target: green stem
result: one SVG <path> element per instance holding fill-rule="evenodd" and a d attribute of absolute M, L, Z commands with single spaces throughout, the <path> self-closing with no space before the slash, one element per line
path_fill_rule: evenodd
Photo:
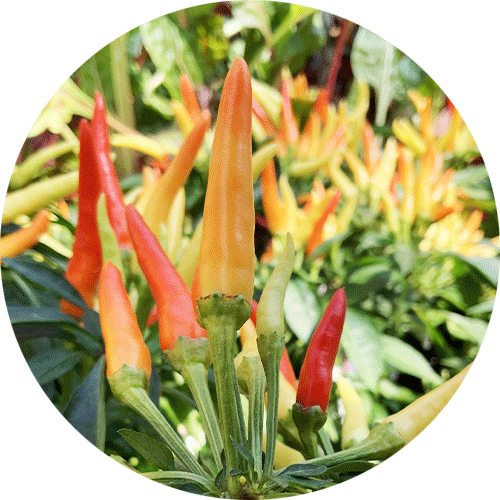
<path fill-rule="evenodd" d="M 224 445 L 226 464 L 228 472 L 234 469 L 242 469 L 241 460 L 231 440 L 241 443 L 242 437 L 240 433 L 239 416 L 237 401 L 240 397 L 239 393 L 235 393 L 235 383 L 236 377 L 234 365 L 234 348 L 236 341 L 236 329 L 229 323 L 222 321 L 217 327 L 209 329 L 209 342 L 213 365 L 216 386 L 218 405 L 222 436 Z M 237 477 L 228 476 L 228 490 L 232 493 L 240 492 L 241 486 Z"/>
<path fill-rule="evenodd" d="M 217 488 L 216 488 L 212 481 L 208 480 L 204 477 L 187 472 L 179 471 L 156 471 L 154 472 L 148 472 L 141 474 L 143 476 L 154 481 L 165 484 L 176 483 L 180 479 L 184 479 L 197 484 L 219 498 L 221 491 Z"/>
<path fill-rule="evenodd" d="M 397 432 L 391 422 L 387 424 L 380 424 L 373 428 L 368 436 L 360 445 L 329 455 L 307 460 L 303 463 L 307 464 L 320 465 L 330 468 L 336 465 L 350 461 L 359 460 L 383 460 L 391 456 L 402 448 L 405 443 L 401 437 Z M 285 470 L 281 469 L 277 474 Z"/>
<path fill-rule="evenodd" d="M 330 439 L 324 427 L 318 431 L 318 436 L 322 447 L 326 455 L 327 454 L 333 454 L 334 450 Z"/>
<path fill-rule="evenodd" d="M 203 477 L 209 477 L 202 467 L 188 450 L 183 442 L 163 416 L 160 411 L 154 404 L 149 397 L 146 391 L 141 387 L 128 387 L 120 392 L 120 397 L 121 401 L 145 418 L 155 429 L 164 440 L 169 447 L 187 469 L 193 473 Z"/>
<path fill-rule="evenodd" d="M 222 470 L 223 466 L 221 459 L 221 454 L 223 447 L 222 439 L 219 428 L 217 418 L 209 390 L 206 375 L 206 370 L 202 362 L 195 363 L 188 363 L 184 364 L 181 374 L 188 385 L 197 405 L 205 432 L 218 470 Z"/>
<path fill-rule="evenodd" d="M 248 439 L 252 455 L 254 459 L 254 466 L 253 470 L 257 473 L 257 480 L 260 481 L 262 474 L 262 449 L 263 431 L 264 409 L 264 396 L 266 388 L 266 378 L 259 355 L 250 356 L 243 356 L 242 362 L 237 369 L 238 379 L 248 393 L 249 404 L 248 413 Z"/>
<path fill-rule="evenodd" d="M 280 363 L 284 348 L 285 342 L 283 336 L 277 333 L 260 334 L 257 340 L 267 382 L 267 409 L 266 432 L 266 447 L 264 467 L 264 474 L 269 477 L 273 474 L 273 469 L 277 431 L 278 420 L 277 416 L 279 397 L 279 383 Z"/>

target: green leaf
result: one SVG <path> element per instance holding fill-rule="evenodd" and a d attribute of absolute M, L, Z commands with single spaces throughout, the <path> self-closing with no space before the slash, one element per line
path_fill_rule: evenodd
<path fill-rule="evenodd" d="M 304 477 L 313 476 L 318 476 L 322 474 L 327 470 L 325 466 L 305 463 L 296 463 L 288 466 L 280 471 L 279 476 L 285 475 L 294 476 L 306 476 Z"/>
<path fill-rule="evenodd" d="M 450 334 L 459 339 L 473 342 L 480 345 L 486 333 L 488 325 L 486 321 L 476 318 L 470 318 L 450 311 L 446 311 L 446 325 Z"/>
<path fill-rule="evenodd" d="M 378 383 L 384 369 L 381 336 L 375 325 L 371 320 L 369 316 L 352 308 L 347 308 L 345 321 L 341 341 L 342 348 L 346 353 L 349 359 L 357 369 L 366 386 L 374 393 L 378 393 Z"/>
<path fill-rule="evenodd" d="M 57 297 L 62 298 L 75 305 L 85 310 L 88 308 L 86 304 L 80 296 L 78 292 L 62 275 L 55 271 L 44 263 L 37 262 L 31 259 L 18 257 L 14 259 L 8 258 L 3 259 L 3 264 L 33 283 L 38 285 L 55 293 Z"/>
<path fill-rule="evenodd" d="M 284 311 L 287 324 L 302 342 L 307 343 L 311 336 L 321 317 L 321 308 L 316 296 L 304 282 L 297 280 L 291 280 L 287 287 L 284 302 Z"/>
<path fill-rule="evenodd" d="M 351 63 L 353 72 L 356 79 L 364 81 L 374 88 L 377 100 L 375 124 L 380 127 L 385 124 L 388 108 L 393 99 L 398 99 L 404 96 L 404 90 L 399 73 L 399 53 L 390 43 L 365 28 L 359 27 L 353 42 L 351 53 Z"/>
<path fill-rule="evenodd" d="M 479 272 L 482 276 L 488 280 L 490 284 L 496 288 L 498 285 L 498 280 L 500 268 L 500 259 L 496 257 L 467 257 L 458 253 L 448 252 L 447 254 L 452 256 L 456 259 L 466 263 L 475 270 Z"/>
<path fill-rule="evenodd" d="M 172 98 L 180 99 L 179 79 L 181 72 L 189 75 L 194 84 L 202 81 L 202 74 L 196 58 L 193 53 L 176 24 L 167 16 L 164 16 L 153 20 L 140 26 L 140 32 L 145 47 L 154 64 L 164 77 L 163 83 L 167 88 Z"/>
<path fill-rule="evenodd" d="M 493 310 L 495 299 L 493 298 L 480 303 L 470 307 L 466 310 L 466 312 L 468 316 L 472 316 L 484 314 L 491 314 Z"/>
<path fill-rule="evenodd" d="M 68 420 L 73 427 L 89 441 L 101 450 L 104 451 L 106 429 L 105 414 L 105 357 L 101 356 L 83 382 L 75 391 L 63 412 L 63 416 Z"/>
<path fill-rule="evenodd" d="M 28 364 L 39 384 L 43 385 L 56 379 L 63 375 L 75 367 L 82 358 L 82 353 L 61 348 L 53 348 L 44 350 L 36 354 L 27 361 Z"/>
<path fill-rule="evenodd" d="M 97 332 L 81 328 L 75 319 L 54 308 L 48 307 L 22 306 L 13 305 L 8 307 L 8 313 L 15 333 L 18 338 L 34 338 L 44 336 L 54 336 L 67 339 L 76 342 L 90 354 L 94 355 L 102 350 L 102 339 L 97 340 Z M 93 313 L 92 317 L 98 316 L 95 312 L 91 311 Z"/>
<path fill-rule="evenodd" d="M 127 441 L 127 443 L 131 446 L 152 465 L 162 470 L 174 470 L 174 458 L 172 453 L 166 444 L 141 432 L 129 429 L 122 429 L 117 432 Z"/>
<path fill-rule="evenodd" d="M 434 387 L 440 385 L 443 381 L 441 377 L 435 372 L 430 364 L 422 354 L 415 348 L 398 338 L 382 334 L 383 355 L 386 362 L 398 371 L 414 376 L 422 380 L 424 384 L 428 384 Z"/>

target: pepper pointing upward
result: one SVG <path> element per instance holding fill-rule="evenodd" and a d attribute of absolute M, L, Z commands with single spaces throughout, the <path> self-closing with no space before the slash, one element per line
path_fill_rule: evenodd
<path fill-rule="evenodd" d="M 203 298 L 217 290 L 223 294 L 229 296 L 242 295 L 250 304 L 253 296 L 254 265 L 254 235 L 255 223 L 251 158 L 251 104 L 252 96 L 250 76 L 247 65 L 243 59 L 239 58 L 233 62 L 224 84 L 215 130 L 204 209 L 203 228 L 200 257 L 200 291 Z"/>

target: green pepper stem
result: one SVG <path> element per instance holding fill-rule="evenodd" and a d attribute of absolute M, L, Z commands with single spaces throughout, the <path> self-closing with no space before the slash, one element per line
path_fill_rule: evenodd
<path fill-rule="evenodd" d="M 120 400 L 146 419 L 155 429 L 164 440 L 171 450 L 179 459 L 184 466 L 191 472 L 204 477 L 208 477 L 208 475 L 190 452 L 189 452 L 184 443 L 167 421 L 165 419 L 158 408 L 153 403 L 144 389 L 140 387 L 129 387 L 121 391 L 120 396 Z"/>
<path fill-rule="evenodd" d="M 197 405 L 205 432 L 218 470 L 222 470 L 223 466 L 221 458 L 221 454 L 223 447 L 222 439 L 215 411 L 208 387 L 205 367 L 200 361 L 196 363 L 188 363 L 184 364 L 181 374 L 189 387 Z"/>
<path fill-rule="evenodd" d="M 243 356 L 242 362 L 237 369 L 237 374 L 240 384 L 244 385 L 249 398 L 248 417 L 248 439 L 252 455 L 254 459 L 254 465 L 253 469 L 257 474 L 257 480 L 260 481 L 262 474 L 262 451 L 263 431 L 264 409 L 264 398 L 266 387 L 266 378 L 259 355 Z"/>
<path fill-rule="evenodd" d="M 279 383 L 280 363 L 284 348 L 285 342 L 283 335 L 276 333 L 264 334 L 259 336 L 257 342 L 265 373 L 267 382 L 267 395 L 266 448 L 264 466 L 264 474 L 269 477 L 272 475 L 273 469 L 278 421 L 277 415 L 278 411 L 279 393 Z"/>

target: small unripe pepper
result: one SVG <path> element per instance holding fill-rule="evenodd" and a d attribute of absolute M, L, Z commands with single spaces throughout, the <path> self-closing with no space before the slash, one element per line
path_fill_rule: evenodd
<path fill-rule="evenodd" d="M 126 220 L 139 263 L 149 285 L 157 306 L 161 348 L 164 351 L 172 348 L 180 336 L 184 336 L 195 339 L 208 334 L 198 325 L 190 291 L 173 265 L 163 251 L 160 244 L 133 205 L 128 205 L 126 209 Z"/>
<path fill-rule="evenodd" d="M 205 199 L 203 223 L 203 233 L 200 256 L 200 291 L 203 298 L 217 291 L 228 296 L 242 295 L 250 303 L 252 299 L 254 282 L 254 236 L 255 222 L 252 169 L 251 120 L 252 113 L 251 108 L 252 93 L 249 70 L 244 60 L 239 58 L 233 62 L 224 84 L 218 114 L 209 169 L 208 184 Z"/>
<path fill-rule="evenodd" d="M 115 167 L 110 157 L 110 148 L 108 127 L 106 119 L 107 108 L 103 96 L 96 90 L 94 113 L 92 121 L 92 125 L 93 139 L 101 187 L 106 195 L 108 215 L 110 223 L 116 234 L 120 248 L 130 250 L 132 248 L 125 219 L 125 206 L 122 191 L 118 179 Z M 92 181 L 97 183 L 97 177 Z"/>
<path fill-rule="evenodd" d="M 133 309 L 126 291 L 120 271 L 111 262 L 106 261 L 103 265 L 100 275 L 99 294 L 99 309 L 102 333 L 105 345 L 107 368 L 107 378 L 111 377 L 119 371 L 124 365 L 145 371 L 148 381 L 151 375 L 151 359 L 149 351 L 144 341 Z"/>
<path fill-rule="evenodd" d="M 79 137 L 80 141 L 79 162 L 78 215 L 72 256 L 68 262 L 65 277 L 78 291 L 87 305 L 92 308 L 102 262 L 101 246 L 97 218 L 97 204 L 101 188 L 92 135 L 92 130 L 87 120 L 82 119 L 79 125 Z M 77 318 L 83 315 L 83 310 L 65 301 L 61 300 L 61 310 Z"/>

